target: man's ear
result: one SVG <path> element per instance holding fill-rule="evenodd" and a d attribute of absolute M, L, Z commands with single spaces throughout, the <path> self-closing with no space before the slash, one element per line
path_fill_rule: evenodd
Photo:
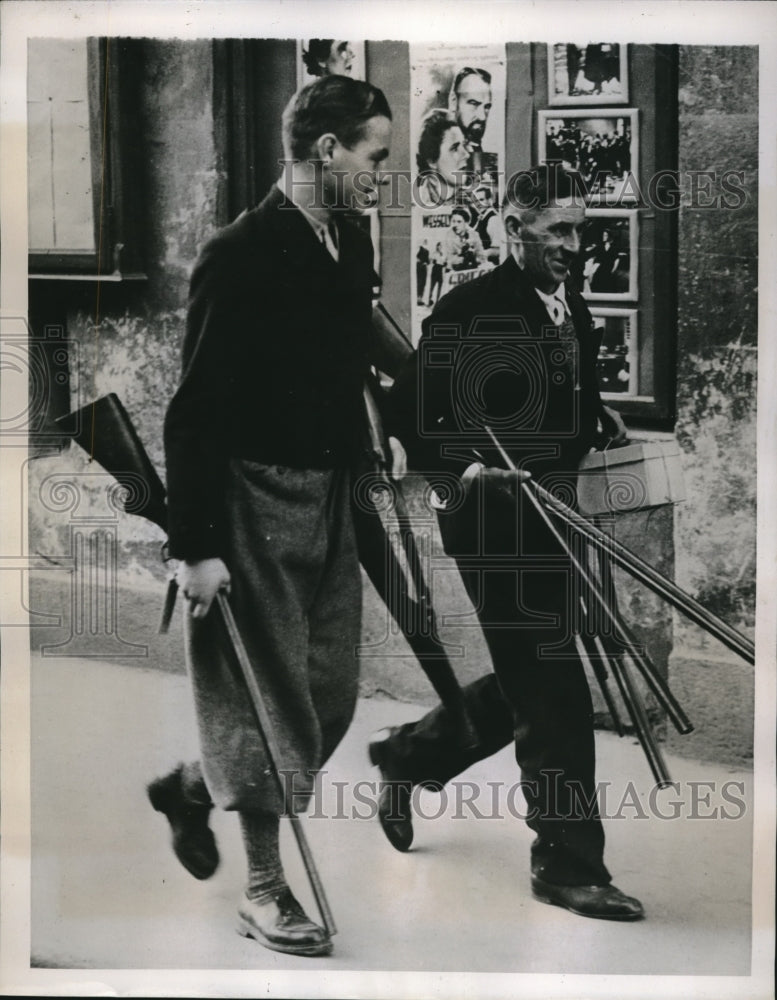
<path fill-rule="evenodd" d="M 519 240 L 521 236 L 521 222 L 517 215 L 510 213 L 504 215 L 503 221 L 506 234 L 510 240 Z"/>
<path fill-rule="evenodd" d="M 332 133 L 325 133 L 319 137 L 315 145 L 318 157 L 324 165 L 331 164 L 334 149 L 338 143 L 337 137 Z"/>

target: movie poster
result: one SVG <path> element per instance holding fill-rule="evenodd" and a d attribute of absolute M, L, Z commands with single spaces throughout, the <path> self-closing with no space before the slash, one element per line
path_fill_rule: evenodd
<path fill-rule="evenodd" d="M 440 297 L 456 285 L 473 279 L 499 262 L 505 251 L 499 208 L 504 183 L 505 53 L 504 45 L 416 45 L 410 45 L 411 82 L 410 127 L 412 186 L 411 228 L 412 338 L 416 345 L 421 334 L 421 325 Z"/>
<path fill-rule="evenodd" d="M 302 87 L 322 76 L 331 75 L 343 75 L 362 80 L 366 79 L 365 62 L 365 41 L 314 38 L 297 40 L 297 69 L 298 87 Z"/>

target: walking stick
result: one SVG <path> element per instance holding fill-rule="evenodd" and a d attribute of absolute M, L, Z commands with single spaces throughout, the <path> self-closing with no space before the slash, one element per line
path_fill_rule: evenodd
<path fill-rule="evenodd" d="M 285 800 L 285 788 L 281 780 L 279 764 L 281 758 L 272 723 L 266 708 L 260 688 L 252 669 L 250 660 L 238 630 L 227 598 L 224 593 L 218 593 L 215 600 L 247 686 L 255 713 L 259 730 L 266 748 L 272 772 L 277 782 L 281 795 Z M 325 929 L 330 936 L 336 934 L 336 928 L 321 880 L 299 816 L 290 808 L 285 813 L 291 824 Z"/>

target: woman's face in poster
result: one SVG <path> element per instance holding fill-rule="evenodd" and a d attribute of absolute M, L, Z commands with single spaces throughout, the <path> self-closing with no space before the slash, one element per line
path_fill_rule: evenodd
<path fill-rule="evenodd" d="M 461 172 L 465 170 L 469 155 L 462 131 L 458 126 L 454 125 L 445 131 L 442 137 L 437 161 L 430 164 L 445 180 L 454 185 L 461 182 Z"/>
<path fill-rule="evenodd" d="M 353 70 L 354 54 L 348 41 L 334 40 L 330 48 L 329 57 L 323 66 L 325 75 L 351 75 Z"/>

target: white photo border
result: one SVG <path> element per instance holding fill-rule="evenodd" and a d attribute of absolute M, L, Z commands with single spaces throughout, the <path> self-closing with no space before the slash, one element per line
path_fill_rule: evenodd
<path fill-rule="evenodd" d="M 622 190 L 608 194 L 588 194 L 588 204 L 592 206 L 619 204 L 636 204 L 638 200 L 640 168 L 639 153 L 639 110 L 635 108 L 621 108 L 609 106 L 590 108 L 563 108 L 543 109 L 537 110 L 537 135 L 538 163 L 544 163 L 547 159 L 547 129 L 549 121 L 566 119 L 581 120 L 596 118 L 627 118 L 630 124 L 630 167 L 628 175 L 620 186 Z"/>
<path fill-rule="evenodd" d="M 8 614 L 27 593 L 27 572 L 19 568 L 27 524 L 17 497 L 27 450 L 1 442 L 0 479 L 8 497 L 7 516 L 2 517 L 0 555 L 7 563 L 0 585 L 0 629 L 7 664 L 2 673 L 3 794 L 0 896 L 5 919 L 0 951 L 0 991 L 4 994 L 51 995 L 254 996 L 260 989 L 269 996 L 445 997 L 457 993 L 493 998 L 521 995 L 532 1000 L 579 997 L 638 998 L 712 997 L 739 1000 L 773 995 L 775 851 L 775 631 L 777 627 L 777 584 L 772 554 L 777 546 L 777 481 L 774 445 L 777 400 L 769 374 L 777 371 L 775 289 L 770 279 L 777 269 L 777 236 L 769 223 L 777 206 L 777 113 L 773 99 L 777 89 L 777 41 L 772 30 L 777 5 L 756 0 L 723 0 L 715 5 L 687 0 L 668 5 L 661 0 L 622 0 L 605 8 L 584 0 L 559 0 L 554 20 L 535 3 L 463 5 L 452 19 L 450 5 L 428 0 L 410 5 L 409 0 L 375 0 L 369 7 L 369 37 L 456 40 L 464 33 L 500 32 L 501 37 L 542 40 L 562 22 L 583 33 L 599 13 L 633 42 L 693 45 L 759 46 L 759 147 L 760 183 L 758 264 L 763 294 L 759 295 L 758 468 L 758 597 L 756 635 L 754 769 L 756 798 L 752 850 L 751 966 L 743 975 L 662 975 L 651 968 L 643 974 L 508 971 L 485 974 L 471 970 L 463 953 L 460 972 L 446 973 L 425 969 L 364 973 L 325 968 L 276 971 L 270 960 L 244 969 L 41 968 L 30 966 L 30 808 L 30 658 L 27 622 L 9 621 Z M 175 38 L 297 36 L 299 24 L 312 33 L 335 24 L 352 25 L 360 9 L 346 2 L 301 4 L 294 0 L 268 0 L 252 4 L 223 0 L 207 5 L 173 5 L 154 0 L 94 0 L 86 5 L 56 4 L 49 0 L 21 0 L 3 5 L 3 153 L 0 174 L 3 231 L 2 310 L 5 324 L 25 314 L 27 299 L 25 95 L 26 37 L 47 35 Z M 10 369 L 0 372 L 8 413 L 26 412 L 28 385 Z M 596 930 L 562 914 L 573 936 Z"/>
<path fill-rule="evenodd" d="M 555 92 L 555 64 L 554 51 L 556 46 L 570 44 L 561 42 L 549 42 L 547 45 L 548 105 L 562 107 L 614 105 L 618 104 L 627 105 L 629 101 L 629 47 L 628 43 L 619 42 L 619 52 L 620 80 L 622 90 L 620 95 L 611 93 L 603 94 L 567 95 Z"/>
<path fill-rule="evenodd" d="M 596 305 L 590 309 L 593 318 L 600 317 L 605 318 L 622 317 L 629 325 L 629 348 L 626 358 L 629 364 L 629 386 L 627 392 L 611 393 L 601 391 L 601 398 L 608 400 L 638 399 L 639 391 L 639 320 L 637 308 L 606 307 Z"/>
<path fill-rule="evenodd" d="M 639 230 L 638 213 L 636 209 L 626 208 L 596 208 L 586 209 L 586 221 L 605 218 L 620 219 L 626 219 L 629 223 L 629 277 L 628 292 L 599 292 L 583 291 L 583 297 L 589 302 L 603 302 L 607 301 L 622 302 L 636 302 L 638 298 L 638 270 Z"/>

